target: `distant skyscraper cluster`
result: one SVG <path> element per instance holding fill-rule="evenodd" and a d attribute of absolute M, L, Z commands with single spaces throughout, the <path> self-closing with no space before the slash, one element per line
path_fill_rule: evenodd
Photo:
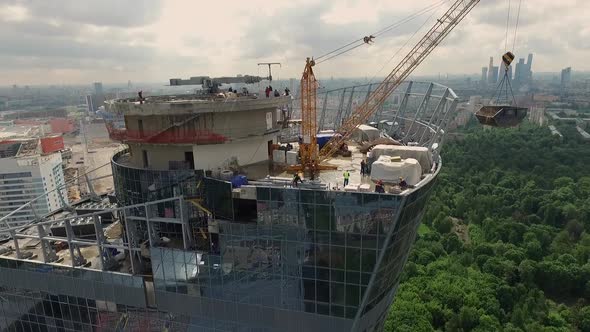
<path fill-rule="evenodd" d="M 571 81 L 571 75 L 572 69 L 571 67 L 567 67 L 567 68 L 562 69 L 561 74 L 561 87 L 564 88 L 568 87 L 570 85 Z"/>
<path fill-rule="evenodd" d="M 490 57 L 490 59 L 488 69 L 488 77 L 487 82 L 490 84 L 496 84 L 498 80 L 498 70 L 499 70 L 497 66 L 494 66 L 493 61 L 493 57 Z"/>
<path fill-rule="evenodd" d="M 97 82 L 93 83 L 94 93 L 86 96 L 86 100 L 88 111 L 89 113 L 93 113 L 97 111 L 100 106 L 102 106 L 105 100 L 104 92 L 103 90 L 103 86 L 101 82 Z"/>
<path fill-rule="evenodd" d="M 523 85 L 530 84 L 532 80 L 532 66 L 533 54 L 529 54 L 526 64 L 524 58 L 520 58 L 516 65 L 515 70 L 514 81 L 516 85 Z"/>
<path fill-rule="evenodd" d="M 514 85 L 520 86 L 530 84 L 532 81 L 532 66 L 533 54 L 529 54 L 526 64 L 524 58 L 520 58 L 515 66 L 514 73 L 513 72 L 513 66 L 511 65 L 507 68 L 500 58 L 500 66 L 494 66 L 494 60 L 491 56 L 487 67 L 482 67 L 481 72 L 481 83 L 484 85 L 495 85 L 502 79 L 505 72 L 507 72 L 507 77 L 511 82 Z"/>

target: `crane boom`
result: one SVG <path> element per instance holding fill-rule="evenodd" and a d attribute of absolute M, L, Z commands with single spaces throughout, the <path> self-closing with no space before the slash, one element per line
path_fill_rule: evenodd
<path fill-rule="evenodd" d="M 313 169 L 313 165 L 317 165 L 317 159 L 318 155 L 317 146 L 317 119 L 316 106 L 317 83 L 312 67 L 316 64 L 313 59 L 307 58 L 306 64 L 300 84 L 300 88 L 302 115 L 302 136 L 303 142 L 300 142 L 300 146 L 301 164 L 303 168 L 307 167 Z"/>
<path fill-rule="evenodd" d="M 341 136 L 335 136 L 320 150 L 316 160 L 311 154 L 303 158 L 302 163 L 310 159 L 315 161 L 311 164 L 306 165 L 317 165 L 329 158 L 340 149 L 345 140 L 349 138 L 357 127 L 367 121 L 392 93 L 414 70 L 444 39 L 465 16 L 478 4 L 480 0 L 456 0 L 447 11 L 409 52 L 404 58 L 357 109 L 347 118 L 338 130 Z M 302 118 L 306 115 L 314 121 L 315 117 L 311 118 L 311 114 L 306 114 L 306 108 L 315 110 L 315 99 L 313 106 L 309 105 L 310 96 L 303 96 L 311 92 L 315 98 L 315 91 L 302 90 L 302 100 L 307 100 L 306 107 L 302 107 Z M 303 127 L 307 126 L 304 119 Z"/>

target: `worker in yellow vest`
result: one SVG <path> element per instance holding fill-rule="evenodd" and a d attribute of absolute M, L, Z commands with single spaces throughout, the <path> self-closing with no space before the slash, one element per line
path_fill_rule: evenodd
<path fill-rule="evenodd" d="M 350 175 L 349 171 L 345 170 L 343 174 L 344 180 L 344 187 L 346 187 L 348 185 L 349 181 Z"/>

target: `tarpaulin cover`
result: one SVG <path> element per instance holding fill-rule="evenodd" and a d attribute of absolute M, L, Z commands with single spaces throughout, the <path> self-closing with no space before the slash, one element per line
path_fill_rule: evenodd
<path fill-rule="evenodd" d="M 368 125 L 360 125 L 354 130 L 352 138 L 358 142 L 368 141 L 372 141 L 378 139 L 380 136 L 380 132 L 378 129 Z"/>
<path fill-rule="evenodd" d="M 386 145 L 377 145 L 370 151 L 370 161 L 378 160 L 379 157 L 383 155 L 390 156 L 398 156 L 404 159 L 411 158 L 417 160 L 422 168 L 422 172 L 429 172 L 431 168 L 432 164 L 432 156 L 427 147 L 404 146 Z"/>
<path fill-rule="evenodd" d="M 421 175 L 421 169 L 420 165 L 416 159 L 408 158 L 401 161 L 391 161 L 391 157 L 387 156 L 380 156 L 378 160 L 373 163 L 371 170 L 371 179 L 374 181 L 382 180 L 388 183 L 398 183 L 401 176 L 409 185 L 415 185 L 420 181 Z"/>

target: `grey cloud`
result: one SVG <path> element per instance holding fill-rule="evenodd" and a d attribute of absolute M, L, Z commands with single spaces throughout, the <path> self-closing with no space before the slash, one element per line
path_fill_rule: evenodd
<path fill-rule="evenodd" d="M 292 56 L 295 50 L 308 50 L 316 57 L 351 42 L 356 39 L 369 35 L 403 19 L 413 13 L 396 11 L 385 11 L 380 13 L 375 23 L 326 24 L 321 17 L 330 11 L 330 5 L 325 2 L 314 6 L 292 10 L 285 10 L 272 17 L 262 17 L 255 21 L 245 33 L 245 37 L 241 39 L 242 57 L 249 58 L 259 58 L 268 57 L 274 54 L 286 53 Z M 426 19 L 427 15 L 423 15 L 376 38 L 375 42 L 379 45 L 386 43 L 380 41 L 392 38 L 405 38 L 413 33 Z M 272 39 L 272 35 L 277 33 L 281 36 L 279 40 Z M 300 54 L 299 57 L 304 56 L 311 54 Z"/>
<path fill-rule="evenodd" d="M 70 22 L 75 22 L 100 26 L 111 26 L 126 27 L 141 26 L 150 24 L 157 20 L 160 14 L 162 5 L 161 0 L 104 0 L 98 1 L 70 0 L 13 0 L 12 3 L 21 5 L 26 7 L 35 18 L 55 19 Z"/>
<path fill-rule="evenodd" d="M 158 15 L 152 15 L 152 10 L 158 11 L 159 1 L 148 0 L 140 4 L 136 1 L 124 1 L 118 2 L 109 0 L 100 2 L 74 1 L 65 0 L 53 1 L 38 1 L 29 0 L 11 2 L 27 7 L 30 16 L 27 20 L 16 22 L 0 22 L 0 53 L 2 60 L 0 66 L 6 69 L 19 68 L 36 69 L 34 68 L 55 69 L 113 68 L 123 66 L 136 67 L 147 63 L 157 56 L 157 50 L 153 47 L 137 45 L 129 46 L 131 38 L 140 43 L 149 43 L 154 37 L 144 32 L 133 33 L 122 25 L 132 26 L 150 23 Z M 90 29 L 91 25 L 101 25 L 102 29 Z"/>
<path fill-rule="evenodd" d="M 533 37 L 523 40 L 523 44 L 529 49 L 533 50 L 537 53 L 543 54 L 545 56 L 555 56 L 563 52 L 563 51 L 567 46 L 567 41 L 563 40 L 558 40 L 548 37 L 539 36 L 537 37 Z"/>
<path fill-rule="evenodd" d="M 71 37 L 75 36 L 80 32 L 80 28 L 78 24 L 68 22 L 64 22 L 59 25 L 55 25 L 45 22 L 37 20 L 28 20 L 30 21 L 12 22 L 0 22 L 0 26 L 3 31 L 9 32 L 13 35 L 18 36 L 25 36 L 30 35 L 39 36 L 43 36 L 51 38 L 60 37 Z"/>
<path fill-rule="evenodd" d="M 86 43 L 77 41 L 72 38 L 46 38 L 46 36 L 40 35 L 19 36 L 4 32 L 0 32 L 0 53 L 4 55 L 73 58 L 107 59 L 128 60 L 132 60 L 143 59 L 155 53 L 151 48 L 138 46 L 129 46 L 102 40 L 96 40 Z"/>
<path fill-rule="evenodd" d="M 506 23 L 508 16 L 508 8 L 503 1 L 502 3 L 495 6 L 476 7 L 472 16 L 479 23 L 506 28 Z M 539 22 L 542 18 L 540 17 L 524 15 L 518 15 L 519 27 L 522 27 Z M 516 23 L 517 13 L 517 9 L 512 6 L 510 16 L 510 29 L 514 29 Z"/>

